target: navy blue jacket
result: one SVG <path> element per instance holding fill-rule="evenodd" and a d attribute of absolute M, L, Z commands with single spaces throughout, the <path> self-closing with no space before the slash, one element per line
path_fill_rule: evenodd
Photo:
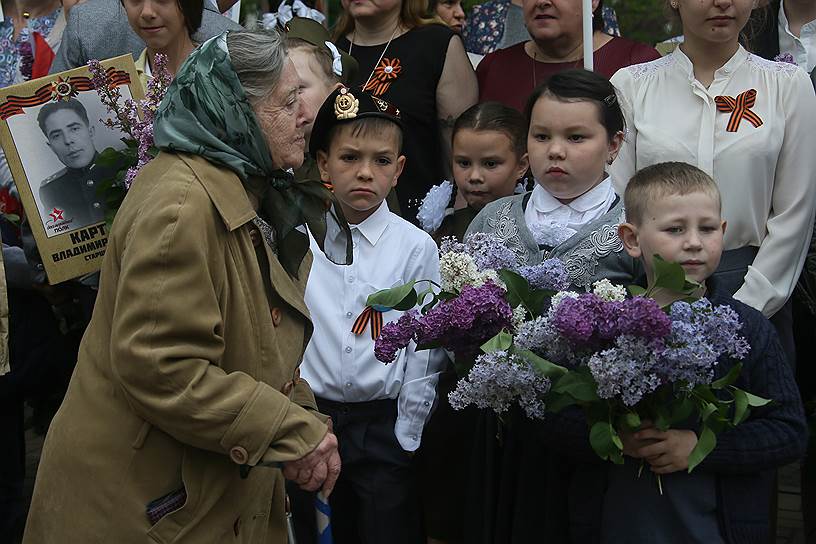
<path fill-rule="evenodd" d="M 769 512 L 774 469 L 802 458 L 807 444 L 807 426 L 798 389 L 773 325 L 758 311 L 736 300 L 723 290 L 719 292 L 710 278 L 708 297 L 714 305 L 728 305 L 738 313 L 743 325 L 741 332 L 752 348 L 743 363 L 743 369 L 735 385 L 750 393 L 775 400 L 769 406 L 753 409 L 748 420 L 717 435 L 717 446 L 695 470 L 706 470 L 716 474 L 719 525 L 721 534 L 727 543 L 752 544 L 768 543 L 770 536 Z M 580 462 L 583 485 L 593 487 L 580 494 L 588 499 L 575 501 L 581 511 L 570 511 L 571 534 L 600 535 L 599 509 L 604 501 L 596 500 L 606 467 L 594 453 L 589 443 L 587 425 L 582 410 L 574 408 L 546 418 L 543 425 L 550 437 L 549 444 Z M 738 361 L 724 358 L 717 366 L 716 377 L 724 376 Z"/>

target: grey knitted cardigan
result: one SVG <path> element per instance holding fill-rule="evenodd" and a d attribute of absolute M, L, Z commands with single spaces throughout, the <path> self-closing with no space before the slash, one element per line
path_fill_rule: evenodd
<path fill-rule="evenodd" d="M 622 200 L 618 198 L 608 212 L 583 226 L 575 235 L 548 251 L 540 248 L 527 225 L 524 216 L 524 209 L 529 193 L 502 198 L 488 204 L 470 224 L 467 233 L 484 232 L 497 234 L 516 254 L 520 264 L 532 265 L 537 264 L 548 258 L 559 258 L 565 264 L 572 287 L 589 290 L 594 282 L 605 278 L 616 284 L 629 285 L 644 273 L 641 264 L 626 253 L 617 232 L 618 225 L 626 219 Z"/>

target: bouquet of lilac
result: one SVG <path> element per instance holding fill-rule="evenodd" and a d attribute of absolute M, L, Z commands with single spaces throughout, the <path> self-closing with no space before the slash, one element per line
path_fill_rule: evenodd
<path fill-rule="evenodd" d="M 715 380 L 716 365 L 723 358 L 743 359 L 749 351 L 749 344 L 739 333 L 742 325 L 736 312 L 728 306 L 713 306 L 709 300 L 699 297 L 700 285 L 687 281 L 681 267 L 655 259 L 655 278 L 649 290 L 630 286 L 633 297 L 628 297 L 625 289 L 606 280 L 596 283 L 592 292 L 580 294 L 566 291 L 555 294 L 547 311 L 519 325 L 514 335 L 499 335 L 485 345 L 489 353 L 480 359 L 484 363 L 521 354 L 529 361 L 539 358 L 534 367 L 552 382 L 545 396 L 548 411 L 557 411 L 571 405 L 581 406 L 586 412 L 590 429 L 590 443 L 600 458 L 623 463 L 621 433 L 635 431 L 646 418 L 661 430 L 692 420 L 699 422 L 698 442 L 689 459 L 689 471 L 693 470 L 716 445 L 716 434 L 726 428 L 737 425 L 748 417 L 750 408 L 764 405 L 770 402 L 733 386 L 742 368 L 738 363 L 724 376 Z M 469 376 L 470 384 L 451 393 L 451 405 L 483 404 L 479 397 L 488 394 L 480 384 L 499 381 L 499 377 L 486 378 L 478 374 Z M 673 302 L 662 307 L 652 296 L 674 292 Z M 545 417 L 541 411 L 526 410 L 528 416 Z M 506 391 L 490 391 L 495 395 L 504 395 Z"/>
<path fill-rule="evenodd" d="M 108 127 L 121 131 L 130 137 L 122 138 L 127 147 L 121 150 L 110 148 L 103 150 L 97 159 L 96 164 L 119 167 L 114 178 L 102 182 L 98 190 L 103 193 L 106 200 L 107 214 L 106 220 L 110 224 L 126 193 L 141 168 L 158 153 L 153 144 L 153 124 L 156 112 L 172 80 L 172 76 L 167 69 L 167 57 L 159 52 L 154 59 L 154 75 L 148 82 L 144 100 L 123 99 L 118 87 L 111 84 L 104 68 L 98 60 L 90 60 L 87 65 L 92 76 L 91 83 L 112 117 L 101 121 Z"/>
<path fill-rule="evenodd" d="M 415 342 L 418 349 L 443 348 L 453 353 L 457 371 L 462 375 L 482 376 L 485 380 L 469 382 L 472 394 L 484 406 L 503 413 L 516 401 L 533 416 L 543 415 L 543 399 L 550 385 L 549 379 L 536 371 L 524 353 L 491 353 L 478 357 L 485 349 L 485 342 L 498 335 L 503 338 L 516 331 L 523 321 L 538 315 L 549 297 L 569 285 L 566 270 L 559 259 L 547 260 L 536 266 L 519 266 L 516 255 L 495 235 L 483 233 L 469 235 L 462 244 L 450 239 L 444 241 L 440 249 L 441 284 L 426 280 L 420 280 L 372 294 L 366 304 L 380 311 L 395 309 L 407 312 L 397 320 L 385 325 L 374 346 L 377 359 L 387 364 L 393 362 L 398 351 Z M 490 365 L 502 368 L 492 374 L 486 371 Z M 417 290 L 417 284 L 427 283 L 425 290 Z"/>

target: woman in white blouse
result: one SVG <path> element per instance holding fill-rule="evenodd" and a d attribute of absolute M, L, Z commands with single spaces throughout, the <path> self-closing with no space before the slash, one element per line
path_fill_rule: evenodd
<path fill-rule="evenodd" d="M 663 161 L 685 161 L 711 174 L 721 189 L 723 214 L 728 223 L 723 260 L 717 273 L 719 284 L 736 293 L 734 297 L 772 317 L 792 362 L 794 353 L 789 300 L 804 262 L 816 205 L 816 94 L 806 73 L 794 65 L 768 61 L 747 52 L 737 40 L 749 17 L 755 0 L 670 0 L 670 6 L 682 21 L 684 41 L 674 52 L 658 60 L 621 69 L 612 78 L 621 99 L 628 130 L 624 147 L 610 170 L 620 193 L 636 170 Z"/>

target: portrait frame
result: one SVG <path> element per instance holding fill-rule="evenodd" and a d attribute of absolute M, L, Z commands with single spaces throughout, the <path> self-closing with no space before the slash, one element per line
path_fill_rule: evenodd
<path fill-rule="evenodd" d="M 50 284 L 54 284 L 99 271 L 109 236 L 105 218 L 106 200 L 99 190 L 104 181 L 115 174 L 111 167 L 95 164 L 99 154 L 106 148 L 124 149 L 127 134 L 104 125 L 103 120 L 112 116 L 103 104 L 92 84 L 90 70 L 85 66 L 0 89 L 0 141 Z M 122 102 L 127 99 L 142 100 L 144 93 L 132 56 L 128 54 L 102 61 L 110 86 L 120 89 Z"/>

